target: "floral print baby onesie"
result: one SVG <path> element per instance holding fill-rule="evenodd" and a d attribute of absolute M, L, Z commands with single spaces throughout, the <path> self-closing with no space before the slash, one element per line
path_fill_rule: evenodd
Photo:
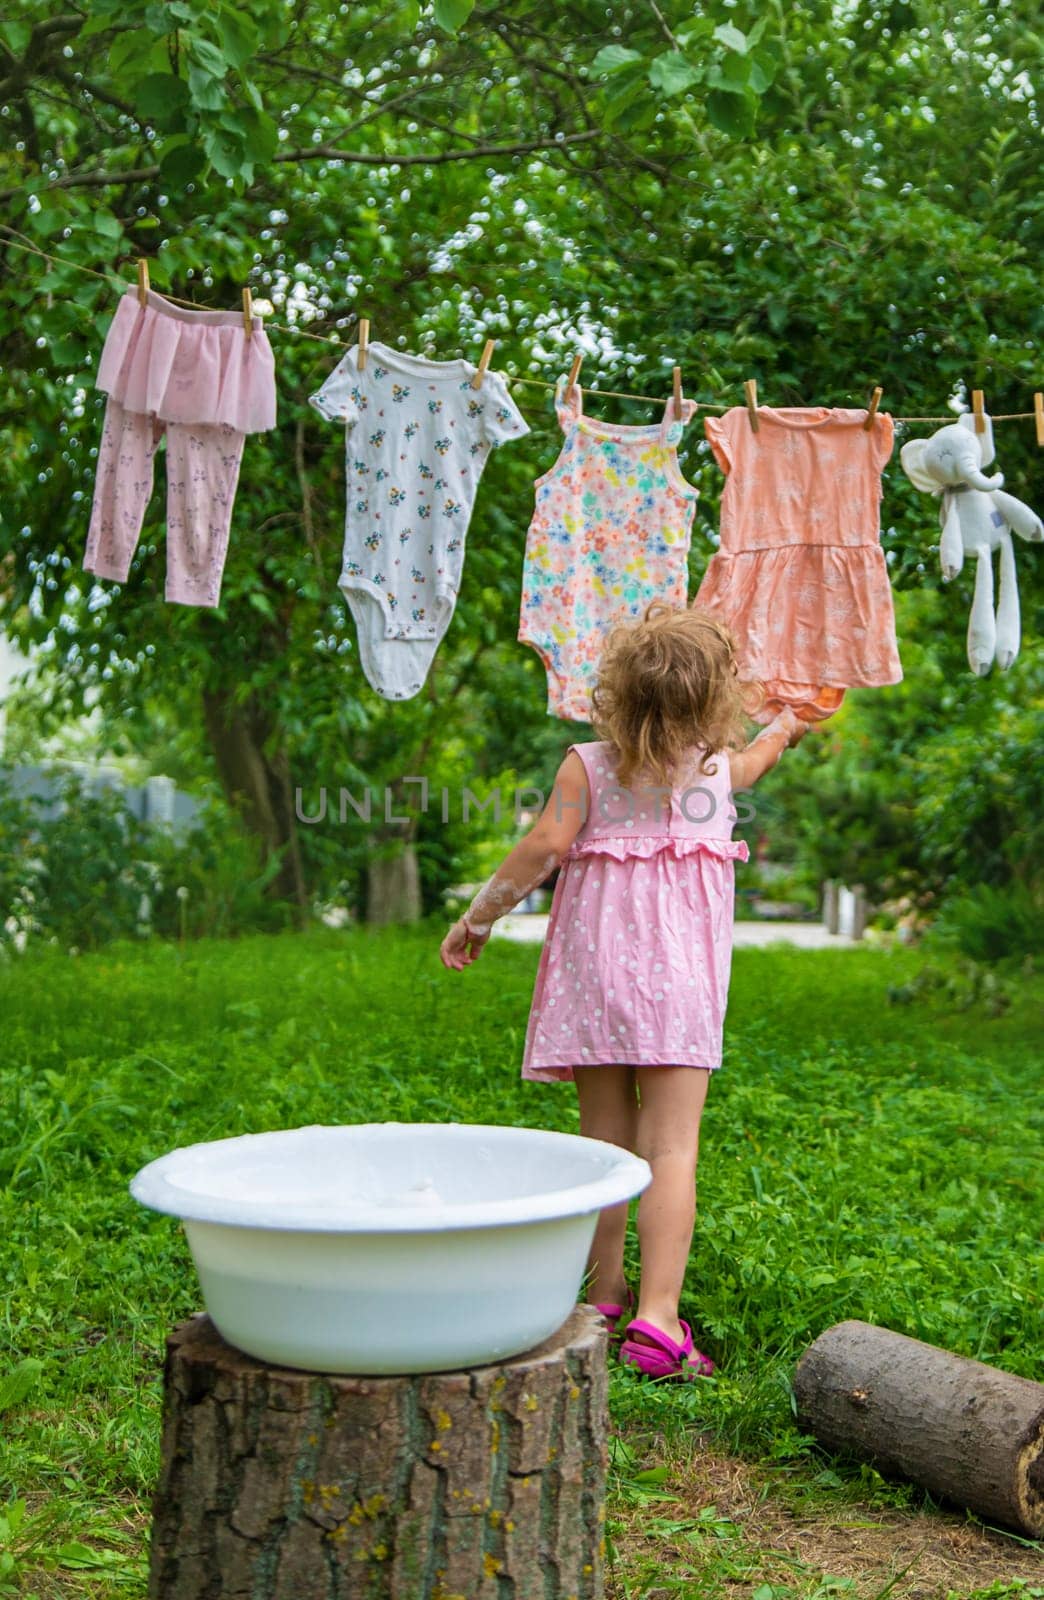
<path fill-rule="evenodd" d="M 650 426 L 604 424 L 583 416 L 581 388 L 575 385 L 568 403 L 564 400 L 564 380 L 559 380 L 554 403 L 565 436 L 557 462 L 535 482 L 536 504 L 526 544 L 519 640 L 537 650 L 547 670 L 548 713 L 570 721 L 589 722 L 598 661 L 607 632 L 619 622 L 639 616 L 655 598 L 684 607 L 687 594 L 687 558 L 698 491 L 680 475 L 675 447 L 696 410 L 694 402 L 684 400 L 682 418 L 675 418 L 672 397 L 661 422 Z"/>
<path fill-rule="evenodd" d="M 530 432 L 499 375 L 488 370 L 479 389 L 471 387 L 477 368 L 465 360 L 434 362 L 370 342 L 365 368 L 358 370 L 358 346 L 352 348 L 309 401 L 325 418 L 346 424 L 347 513 L 340 586 L 356 623 L 361 665 L 370 684 L 387 700 L 410 699 L 422 689 L 437 648 L 451 621 L 460 585 L 466 533 L 478 485 L 491 448 Z"/>

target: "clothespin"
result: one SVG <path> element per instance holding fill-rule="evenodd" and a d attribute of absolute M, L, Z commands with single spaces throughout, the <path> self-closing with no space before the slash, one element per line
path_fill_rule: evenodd
<path fill-rule="evenodd" d="M 985 433 L 986 427 L 984 412 L 984 394 L 982 390 L 973 390 L 972 396 L 975 433 L 980 434 Z"/>
<path fill-rule="evenodd" d="M 481 387 L 495 347 L 495 340 L 486 340 L 477 370 L 471 382 L 471 387 L 476 390 Z"/>
<path fill-rule="evenodd" d="M 253 311 L 251 291 L 249 287 L 244 287 L 242 294 L 243 315 L 245 336 L 248 340 L 252 337 L 253 329 Z"/>
<path fill-rule="evenodd" d="M 365 369 L 369 340 L 370 323 L 368 319 L 360 319 L 358 325 L 358 339 L 357 370 L 361 371 Z"/>
<path fill-rule="evenodd" d="M 578 377 L 583 358 L 582 354 L 578 352 L 574 355 L 563 397 L 564 401 L 568 403 L 570 399 Z"/>
<path fill-rule="evenodd" d="M 674 415 L 677 419 L 681 419 L 683 415 L 683 402 L 680 367 L 676 365 L 673 369 L 673 405 Z"/>
<path fill-rule="evenodd" d="M 1034 395 L 1034 411 L 1036 430 L 1037 445 L 1044 448 L 1044 394 L 1037 391 Z"/>
<path fill-rule="evenodd" d="M 140 306 L 144 308 L 147 304 L 147 298 L 150 287 L 149 270 L 147 260 L 140 258 L 137 265 L 137 276 L 138 280 L 137 293 Z"/>
<path fill-rule="evenodd" d="M 751 429 L 756 433 L 760 426 L 757 414 L 758 397 L 756 380 L 752 379 L 744 381 L 744 388 L 746 404 L 748 410 Z"/>
<path fill-rule="evenodd" d="M 873 391 L 865 420 L 863 424 L 863 429 L 868 432 L 872 431 L 874 421 L 883 392 L 882 386 L 876 386 Z"/>

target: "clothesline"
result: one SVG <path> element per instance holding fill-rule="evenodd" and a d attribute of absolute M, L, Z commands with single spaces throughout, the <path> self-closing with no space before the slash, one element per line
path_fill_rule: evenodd
<path fill-rule="evenodd" d="M 5 227 L 2 244 L 40 257 L 53 265 L 71 269 L 127 291 L 133 287 L 115 273 L 102 272 L 51 254 L 19 238 L 10 237 L 16 231 Z M 276 328 L 296 336 L 345 349 L 353 348 L 352 344 L 335 336 L 314 333 L 305 328 L 271 319 L 264 319 L 264 329 Z M 590 387 L 587 392 L 595 395 L 660 405 L 664 403 L 663 393 L 654 396 Z M 546 380 L 501 372 L 506 383 L 534 386 L 553 392 L 557 385 Z M 893 421 L 901 423 L 948 423 L 955 420 L 955 413 L 943 415 L 893 416 Z M 1020 420 L 1035 420 L 1036 412 L 1030 412 L 992 415 L 993 423 Z M 708 402 L 700 400 L 697 404 L 700 410 L 728 411 L 736 402 Z M 163 295 L 171 303 L 195 310 L 214 309 L 173 295 Z"/>

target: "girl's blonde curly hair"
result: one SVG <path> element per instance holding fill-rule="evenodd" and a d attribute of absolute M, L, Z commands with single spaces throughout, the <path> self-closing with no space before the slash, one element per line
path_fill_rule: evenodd
<path fill-rule="evenodd" d="M 701 750 L 700 771 L 712 776 L 717 768 L 706 763 L 710 753 L 745 743 L 744 718 L 765 698 L 760 686 L 740 682 L 733 639 L 728 629 L 712 615 L 695 607 L 678 609 L 660 600 L 650 604 L 639 622 L 620 625 L 607 637 L 592 698 L 594 730 L 617 749 L 617 778 L 622 787 L 633 788 L 639 778 L 670 786 L 678 779 L 686 757 L 695 749 Z"/>

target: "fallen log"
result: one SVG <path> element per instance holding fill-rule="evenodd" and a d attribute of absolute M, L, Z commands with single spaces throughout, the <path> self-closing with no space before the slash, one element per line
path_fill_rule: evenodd
<path fill-rule="evenodd" d="M 604 1504 L 608 1428 L 605 1324 L 594 1308 L 581 1306 L 546 1343 L 513 1359 L 468 1371 L 388 1377 L 327 1376 L 267 1365 L 228 1346 L 204 1314 L 175 1329 L 167 1345 L 161 1473 L 154 1501 L 149 1600 L 428 1600 L 498 1600 L 507 1591 L 517 1600 L 601 1600 L 604 1593 Z"/>
<path fill-rule="evenodd" d="M 1044 1537 L 1044 1385 L 862 1321 L 846 1321 L 827 1330 L 808 1348 L 797 1366 L 794 1381 L 798 1423 L 830 1451 L 852 1453 L 871 1461 L 881 1472 L 905 1477 L 936 1495 L 1032 1538 Z"/>

